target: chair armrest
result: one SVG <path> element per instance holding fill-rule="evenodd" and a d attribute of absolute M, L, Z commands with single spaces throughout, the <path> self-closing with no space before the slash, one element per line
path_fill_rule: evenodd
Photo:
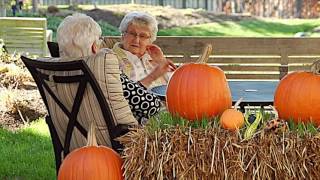
<path fill-rule="evenodd" d="M 120 124 L 116 126 L 113 133 L 115 136 L 115 137 L 119 137 L 129 132 L 129 125 L 121 124 Z"/>

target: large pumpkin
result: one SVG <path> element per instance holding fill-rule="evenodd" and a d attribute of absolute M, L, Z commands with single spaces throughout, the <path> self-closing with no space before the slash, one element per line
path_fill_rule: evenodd
<path fill-rule="evenodd" d="M 212 46 L 208 45 L 199 59 L 197 63 L 191 63 L 185 64 L 178 68 L 173 74 L 168 84 L 166 95 L 167 106 L 170 113 L 174 115 L 178 115 L 189 120 L 200 120 L 205 117 L 210 118 L 221 114 L 225 110 L 231 107 L 232 103 L 230 90 L 224 72 L 218 67 L 206 65 L 206 63 L 212 50 Z"/>
<path fill-rule="evenodd" d="M 316 125 L 320 125 L 320 98 L 319 94 L 320 90 L 320 81 L 319 68 L 316 67 L 320 65 L 320 61 L 313 63 L 311 72 L 293 72 L 284 77 L 280 82 L 275 92 L 274 101 L 274 105 L 279 114 L 279 118 L 287 120 L 292 119 L 296 122 L 312 122 L 316 124 Z"/>
<path fill-rule="evenodd" d="M 73 151 L 65 158 L 59 170 L 58 176 L 58 180 L 107 180 L 119 180 L 123 179 L 122 172 L 122 160 L 116 152 L 110 148 L 103 146 L 97 146 L 95 131 L 92 124 L 89 132 L 88 139 L 88 146 L 80 148 Z"/>

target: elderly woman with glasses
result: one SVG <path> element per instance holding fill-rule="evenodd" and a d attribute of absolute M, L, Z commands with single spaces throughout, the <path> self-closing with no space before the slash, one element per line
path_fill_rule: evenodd
<path fill-rule="evenodd" d="M 163 53 L 160 48 L 152 43 L 156 40 L 157 30 L 158 32 L 157 22 L 155 18 L 148 13 L 140 12 L 129 12 L 123 19 L 120 24 L 119 29 L 122 34 L 121 42 L 114 45 L 113 50 L 117 55 L 120 62 L 120 68 L 131 80 L 135 81 L 139 81 L 143 79 L 149 79 L 143 84 L 147 87 L 150 87 L 163 84 L 166 84 L 169 78 L 170 74 L 176 67 L 172 62 L 164 57 Z M 167 71 L 162 73 L 160 77 L 156 77 L 151 73 L 155 68 L 162 64 L 166 64 Z"/>
<path fill-rule="evenodd" d="M 100 26 L 90 17 L 83 14 L 73 14 L 75 15 L 66 17 L 59 26 L 57 32 L 57 39 L 61 52 L 61 60 L 68 61 L 66 60 L 73 59 L 82 58 L 90 56 L 93 59 L 86 61 L 95 73 L 98 73 L 97 78 L 99 83 L 103 83 L 113 77 L 112 85 L 110 92 L 105 93 L 113 93 L 112 101 L 115 101 L 115 107 L 119 109 L 123 107 L 122 96 L 126 99 L 135 118 L 140 122 L 149 118 L 157 113 L 160 109 L 160 99 L 146 89 L 154 79 L 158 78 L 167 71 L 168 62 L 159 63 L 151 72 L 149 76 L 143 78 L 138 81 L 129 79 L 126 75 L 119 70 L 118 59 L 114 52 L 108 49 L 100 49 L 100 42 L 99 38 L 102 32 Z M 123 89 L 115 94 L 115 90 L 119 89 L 118 84 Z M 109 70 L 110 67 L 117 67 L 117 69 Z M 139 34 L 140 37 L 143 34 Z"/>

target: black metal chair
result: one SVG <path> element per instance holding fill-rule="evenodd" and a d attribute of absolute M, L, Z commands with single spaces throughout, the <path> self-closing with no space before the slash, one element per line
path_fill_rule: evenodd
<path fill-rule="evenodd" d="M 84 137 L 87 137 L 87 130 L 78 122 L 77 117 L 85 91 L 91 86 L 97 101 L 100 106 L 101 111 L 109 132 L 112 146 L 115 151 L 121 151 L 122 147 L 120 143 L 114 140 L 115 138 L 129 132 L 127 125 L 115 125 L 113 117 L 109 106 L 97 81 L 89 68 L 83 60 L 72 61 L 68 62 L 44 62 L 30 59 L 23 56 L 21 58 L 24 63 L 32 75 L 37 85 L 43 100 L 48 110 L 48 114 L 46 117 L 46 123 L 48 124 L 51 136 L 55 154 L 56 167 L 57 173 L 63 158 L 68 154 L 71 140 L 72 133 L 76 127 Z M 53 92 L 46 81 L 50 81 L 56 83 L 79 83 L 77 91 L 72 108 L 71 113 Z M 58 105 L 68 118 L 68 123 L 65 138 L 65 142 L 60 142 L 58 135 L 50 114 L 48 103 L 45 91 L 52 97 L 57 105 Z M 82 72 L 80 75 L 66 76 L 49 75 L 48 71 L 62 71 L 66 72 L 73 71 L 78 71 Z"/>
<path fill-rule="evenodd" d="M 48 40 L 47 44 L 50 54 L 52 57 L 60 57 L 59 50 L 59 48 L 58 43 L 49 41 Z"/>

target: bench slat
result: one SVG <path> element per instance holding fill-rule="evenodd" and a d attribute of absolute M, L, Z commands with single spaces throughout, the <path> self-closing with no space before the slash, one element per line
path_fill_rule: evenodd
<path fill-rule="evenodd" d="M 272 58 L 264 57 L 214 57 L 214 56 L 209 58 L 208 63 L 220 63 L 239 64 L 280 64 L 280 56 L 278 57 L 270 57 Z M 173 57 L 169 55 L 169 56 L 166 57 L 177 63 L 194 62 L 196 62 L 198 58 L 196 57 L 192 57 L 188 59 L 186 59 L 183 57 Z"/>
<path fill-rule="evenodd" d="M 8 48 L 16 49 L 20 49 L 33 48 L 40 49 L 44 46 L 41 46 L 41 44 L 37 43 L 33 44 L 17 44 L 5 46 Z"/>
<path fill-rule="evenodd" d="M 0 30 L 0 35 L 13 36 L 22 36 L 35 35 L 33 34 L 37 35 L 41 35 L 43 34 L 43 30 L 12 30 L 4 31 Z"/>
<path fill-rule="evenodd" d="M 315 61 L 320 59 L 320 56 L 316 56 L 308 57 L 302 56 L 300 57 L 289 57 L 289 64 L 294 63 L 307 64 L 311 64 Z"/>
<path fill-rule="evenodd" d="M 279 79 L 279 74 L 254 74 L 256 75 L 248 74 L 226 74 L 227 79 L 240 79 L 259 80 L 263 79 L 264 80 L 274 80 Z"/>
<path fill-rule="evenodd" d="M 46 27 L 46 18 L 16 18 L 4 17 L 0 17 L 0 27 L 34 27 L 39 28 L 39 27 L 43 28 Z"/>
<path fill-rule="evenodd" d="M 186 38 L 184 37 L 162 37 L 157 39 L 156 44 L 163 48 L 167 50 L 166 53 L 171 54 L 181 54 L 181 52 L 187 52 L 192 55 L 193 54 L 200 54 L 204 46 L 209 43 L 213 45 L 213 54 L 218 55 L 280 55 L 284 51 L 290 55 L 314 55 L 312 54 L 319 55 L 319 50 L 320 38 L 257 38 L 239 37 L 241 38 L 233 37 L 191 37 Z"/>
<path fill-rule="evenodd" d="M 44 39 L 41 37 L 42 38 L 38 37 L 33 37 L 35 38 L 29 38 L 13 39 L 5 42 L 7 42 L 6 45 L 7 43 L 9 47 L 9 45 L 20 44 L 38 44 L 42 46 L 44 45 L 42 43 Z"/>
<path fill-rule="evenodd" d="M 296 71 L 310 71 L 311 67 L 310 65 L 303 65 L 305 66 L 299 65 L 301 66 L 289 66 L 288 68 L 289 72 Z"/>
<path fill-rule="evenodd" d="M 219 67 L 224 71 L 239 71 L 243 72 L 247 71 L 251 72 L 253 71 L 270 72 L 274 71 L 272 72 L 278 72 L 279 70 L 279 66 L 237 66 L 227 65 L 223 66 L 219 65 L 217 66 Z"/>

